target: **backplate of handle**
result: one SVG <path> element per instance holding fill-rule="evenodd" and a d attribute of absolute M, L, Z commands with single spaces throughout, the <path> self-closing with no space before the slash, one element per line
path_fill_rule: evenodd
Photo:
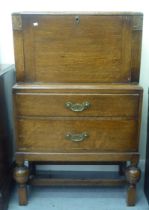
<path fill-rule="evenodd" d="M 89 135 L 85 132 L 77 134 L 67 133 L 65 137 L 65 138 L 74 142 L 80 142 L 86 139 Z"/>
<path fill-rule="evenodd" d="M 77 103 L 67 102 L 65 103 L 65 107 L 74 112 L 81 112 L 89 108 L 91 104 L 87 101 L 83 102 L 81 105 L 81 103 Z"/>

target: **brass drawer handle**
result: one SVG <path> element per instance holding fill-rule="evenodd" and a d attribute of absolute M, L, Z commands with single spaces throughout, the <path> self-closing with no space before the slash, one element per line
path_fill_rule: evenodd
<path fill-rule="evenodd" d="M 65 138 L 66 136 L 66 139 L 70 140 L 74 142 L 80 142 L 86 139 L 89 135 L 85 132 L 78 134 L 74 134 L 70 133 L 66 134 Z"/>
<path fill-rule="evenodd" d="M 77 112 L 81 112 L 85 110 L 90 107 L 90 103 L 86 101 L 81 104 L 77 103 L 67 102 L 65 103 L 65 107 L 72 111 Z"/>

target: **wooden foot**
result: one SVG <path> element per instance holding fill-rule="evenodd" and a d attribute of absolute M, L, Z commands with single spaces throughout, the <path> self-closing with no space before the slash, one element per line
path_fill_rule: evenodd
<path fill-rule="evenodd" d="M 129 166 L 128 168 L 127 166 L 126 173 L 126 179 L 128 183 L 127 199 L 127 205 L 130 206 L 134 206 L 136 202 L 136 183 L 140 180 L 141 174 L 141 173 L 140 169 L 135 166 Z"/>
<path fill-rule="evenodd" d="M 127 205 L 130 206 L 134 206 L 136 202 L 136 185 L 130 185 L 128 186 L 127 195 Z"/>
<path fill-rule="evenodd" d="M 26 205 L 27 203 L 27 190 L 26 185 L 19 185 L 18 189 L 19 201 L 19 205 Z"/>
<path fill-rule="evenodd" d="M 26 205 L 27 203 L 27 191 L 26 182 L 28 181 L 29 171 L 27 167 L 25 166 L 19 166 L 15 168 L 14 171 L 14 178 L 18 184 L 18 188 L 19 202 L 20 205 Z"/>

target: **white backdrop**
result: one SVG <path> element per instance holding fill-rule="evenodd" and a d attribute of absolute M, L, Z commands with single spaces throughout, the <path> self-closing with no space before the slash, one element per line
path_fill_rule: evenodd
<path fill-rule="evenodd" d="M 146 5 L 148 1 L 142 0 L 143 1 L 137 0 L 74 0 L 41 0 L 27 0 L 23 1 L 19 0 L 14 0 L 12 1 L 6 0 L 1 4 L 0 11 L 0 63 L 14 63 L 13 50 L 13 43 L 11 23 L 11 13 L 19 11 L 140 11 L 144 13 L 143 37 L 142 46 L 142 57 L 141 68 L 140 83 L 144 88 L 143 111 L 142 122 L 141 135 L 140 148 L 141 158 L 143 161 L 145 157 L 146 145 L 146 141 L 147 109 L 147 102 L 148 100 L 147 91 L 149 84 L 149 28 L 148 24 L 149 22 L 149 13 L 147 10 L 148 6 Z"/>

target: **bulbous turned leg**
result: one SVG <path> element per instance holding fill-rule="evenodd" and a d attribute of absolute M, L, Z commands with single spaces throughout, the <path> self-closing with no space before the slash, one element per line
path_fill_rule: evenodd
<path fill-rule="evenodd" d="M 20 205 L 26 205 L 27 203 L 27 188 L 26 184 L 28 180 L 29 172 L 28 168 L 26 166 L 22 165 L 23 166 L 17 166 L 14 170 L 14 178 L 18 184 L 18 188 L 19 202 Z"/>
<path fill-rule="evenodd" d="M 141 170 L 135 166 L 130 166 L 126 168 L 126 172 L 125 173 L 127 182 L 128 182 L 127 200 L 127 205 L 130 206 L 134 206 L 136 202 L 136 185 L 139 180 L 140 180 L 141 174 Z"/>

